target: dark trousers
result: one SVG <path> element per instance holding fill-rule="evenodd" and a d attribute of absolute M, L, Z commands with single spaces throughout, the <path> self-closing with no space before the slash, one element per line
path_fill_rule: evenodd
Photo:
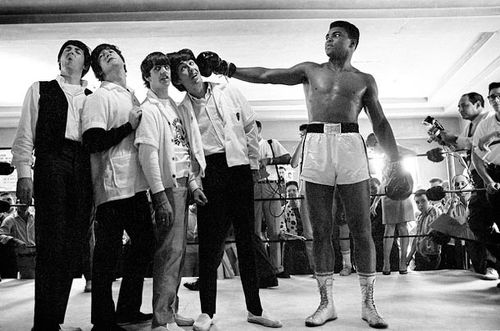
<path fill-rule="evenodd" d="M 154 240 L 152 222 L 149 203 L 145 192 L 139 192 L 134 197 L 103 203 L 97 207 L 96 220 L 94 224 L 95 238 L 95 244 L 93 260 L 92 279 L 91 322 L 95 325 L 112 325 L 116 323 L 116 315 L 127 317 L 138 312 L 142 304 L 143 281 L 149 264 L 152 259 Z M 130 250 L 125 258 L 123 266 L 123 275 L 115 316 L 115 307 L 112 295 L 112 284 L 115 278 L 115 268 L 122 250 L 122 238 L 125 229 L 131 240 Z"/>
<path fill-rule="evenodd" d="M 500 201 L 494 202 L 500 195 L 488 196 L 485 191 L 477 191 L 472 193 L 469 202 L 469 216 L 468 220 L 470 228 L 480 243 L 471 245 L 475 251 L 471 256 L 475 271 L 484 275 L 488 263 L 486 260 L 486 248 L 498 259 L 500 259 L 500 250 L 499 246 L 482 244 L 489 243 L 500 242 L 499 238 L 492 233 L 492 227 L 495 221 L 500 226 L 498 216 L 500 209 Z M 474 182 L 476 188 L 484 188 L 483 182 L 477 171 L 473 170 L 471 176 Z M 500 180 L 491 170 L 490 174 L 495 180 Z"/>
<path fill-rule="evenodd" d="M 34 330 L 58 330 L 58 324 L 63 324 L 73 276 L 81 271 L 82 254 L 87 231 L 89 226 L 92 201 L 92 193 L 89 156 L 75 143 L 62 145 L 60 152 L 49 155 L 38 153 L 34 173 L 34 196 L 36 212 L 35 233 L 37 255 L 35 287 L 35 299 Z"/>
<path fill-rule="evenodd" d="M 425 257 L 417 251 L 415 254 L 415 271 L 437 270 L 441 260 L 441 256 L 440 254 L 434 255 L 428 255 Z"/>
<path fill-rule="evenodd" d="M 224 153 L 207 156 L 207 164 L 203 186 L 208 202 L 205 206 L 198 208 L 199 262 L 199 276 L 201 311 L 211 316 L 216 313 L 217 268 L 222 259 L 225 245 L 224 244 L 231 224 L 233 225 L 238 255 L 239 268 L 246 302 L 247 310 L 256 315 L 261 315 L 262 309 L 259 294 L 255 257 L 255 250 L 252 237 L 254 229 L 253 192 L 252 174 L 249 165 L 228 167 Z"/>

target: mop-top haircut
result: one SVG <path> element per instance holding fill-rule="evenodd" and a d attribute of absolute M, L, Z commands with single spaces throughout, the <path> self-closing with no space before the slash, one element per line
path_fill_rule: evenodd
<path fill-rule="evenodd" d="M 167 55 L 161 52 L 153 52 L 146 56 L 146 57 L 142 62 L 140 67 L 141 69 L 142 78 L 146 87 L 149 89 L 150 87 L 150 82 L 146 79 L 150 77 L 150 73 L 153 68 L 158 65 L 161 66 L 169 66 L 170 68 L 170 63 L 169 59 Z"/>
<path fill-rule="evenodd" d="M 125 72 L 127 72 L 125 62 L 125 60 L 121 52 L 118 48 L 117 46 L 109 44 L 99 44 L 92 52 L 91 55 L 91 66 L 97 79 L 102 82 L 105 79 L 104 74 L 101 67 L 99 63 L 99 56 L 102 51 L 108 49 L 115 51 L 120 57 L 124 63 L 124 68 Z"/>
<path fill-rule="evenodd" d="M 178 90 L 182 92 L 186 90 L 183 85 L 178 82 L 179 78 L 177 71 L 181 63 L 191 60 L 196 61 L 196 59 L 193 53 L 190 49 L 183 49 L 176 52 L 168 53 L 167 55 L 170 62 L 171 72 L 171 79 L 172 83 Z"/>
<path fill-rule="evenodd" d="M 81 78 L 82 77 L 84 77 L 89 70 L 90 69 L 91 59 L 90 49 L 87 45 L 82 42 L 78 40 L 67 40 L 62 46 L 59 51 L 57 56 L 57 60 L 59 67 L 59 69 L 61 69 L 60 60 L 62 54 L 65 48 L 70 45 L 75 46 L 79 48 L 83 51 L 84 57 L 84 65 Z"/>

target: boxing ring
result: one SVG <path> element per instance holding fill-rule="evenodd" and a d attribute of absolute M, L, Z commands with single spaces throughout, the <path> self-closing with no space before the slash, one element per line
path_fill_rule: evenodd
<path fill-rule="evenodd" d="M 477 274 L 469 270 L 436 270 L 434 271 L 410 271 L 405 276 L 396 273 L 386 276 L 378 274 L 375 294 L 378 310 L 389 323 L 389 329 L 396 330 L 495 330 L 500 329 L 500 289 L 496 287 L 498 281 L 485 281 Z M 311 330 L 304 323 L 304 318 L 314 310 L 318 302 L 316 280 L 309 275 L 295 275 L 288 279 L 280 279 L 278 287 L 261 289 L 260 294 L 263 306 L 282 321 L 284 330 Z M 30 330 L 33 321 L 34 291 L 34 280 L 3 279 L 0 283 L 0 331 Z M 242 299 L 241 281 L 237 278 L 218 280 L 217 313 L 211 331 L 263 330 L 261 327 L 246 322 L 246 309 Z M 334 297 L 339 319 L 316 328 L 320 330 L 349 330 L 370 329 L 360 317 L 359 278 L 354 274 L 342 278 L 336 274 L 334 278 Z M 65 325 L 79 326 L 86 331 L 91 330 L 90 317 L 90 294 L 82 291 L 86 281 L 82 278 L 74 280 L 67 311 Z M 181 286 L 179 290 L 180 304 L 179 313 L 185 316 L 197 316 L 200 310 L 198 292 L 190 291 Z M 152 278 L 146 278 L 144 284 L 142 312 L 150 312 L 152 299 Z M 437 201 L 445 194 L 477 190 L 452 190 L 434 189 L 426 192 Z M 128 330 L 150 330 L 150 323 L 124 326 Z M 113 294 L 117 299 L 121 278 L 113 283 Z M 0 209 L 15 206 L 1 202 Z M 470 238 L 450 236 L 462 240 L 475 240 Z M 340 240 L 349 240 L 349 238 L 333 238 Z M 410 235 L 406 237 L 418 237 L 418 235 Z M 182 281 L 192 281 L 190 277 Z M 283 200 L 287 197 L 273 199 Z M 192 327 L 184 327 L 186 331 Z M 402 236 L 390 236 L 396 238 Z"/>

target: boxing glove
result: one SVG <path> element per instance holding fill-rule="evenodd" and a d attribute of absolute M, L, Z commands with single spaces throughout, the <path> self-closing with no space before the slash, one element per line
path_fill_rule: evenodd
<path fill-rule="evenodd" d="M 443 152 L 444 152 L 442 148 L 438 147 L 437 147 L 426 152 L 427 159 L 433 162 L 440 162 L 444 160 Z"/>
<path fill-rule="evenodd" d="M 221 59 L 216 53 L 210 51 L 206 51 L 201 53 L 197 56 L 196 61 L 202 76 L 209 77 L 212 73 L 224 75 L 228 77 L 232 76 L 236 70 L 236 66 L 232 63 L 228 63 L 227 61 Z"/>
<path fill-rule="evenodd" d="M 403 170 L 401 164 L 398 160 L 397 162 L 392 162 L 389 164 L 388 175 L 388 181 L 386 186 L 385 191 L 387 197 L 393 200 L 404 200 L 408 198 L 412 193 L 413 187 L 413 180 L 410 173 Z"/>
<path fill-rule="evenodd" d="M 446 195 L 442 186 L 435 186 L 426 190 L 426 197 L 431 201 L 440 201 L 445 198 Z"/>

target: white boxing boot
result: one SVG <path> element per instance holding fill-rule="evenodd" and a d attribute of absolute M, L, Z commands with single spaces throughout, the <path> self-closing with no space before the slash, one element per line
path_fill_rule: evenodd
<path fill-rule="evenodd" d="M 335 310 L 333 299 L 333 272 L 329 272 L 325 273 L 317 273 L 315 274 L 320 294 L 320 304 L 316 311 L 310 316 L 306 318 L 305 325 L 310 327 L 319 326 L 324 324 L 328 321 L 337 319 L 337 314 Z"/>
<path fill-rule="evenodd" d="M 373 298 L 375 279 L 375 275 L 364 275 L 358 274 L 361 289 L 362 299 L 362 312 L 361 316 L 363 320 L 367 321 L 370 327 L 382 329 L 388 327 L 388 324 L 384 320 L 379 314 L 376 309 Z"/>

